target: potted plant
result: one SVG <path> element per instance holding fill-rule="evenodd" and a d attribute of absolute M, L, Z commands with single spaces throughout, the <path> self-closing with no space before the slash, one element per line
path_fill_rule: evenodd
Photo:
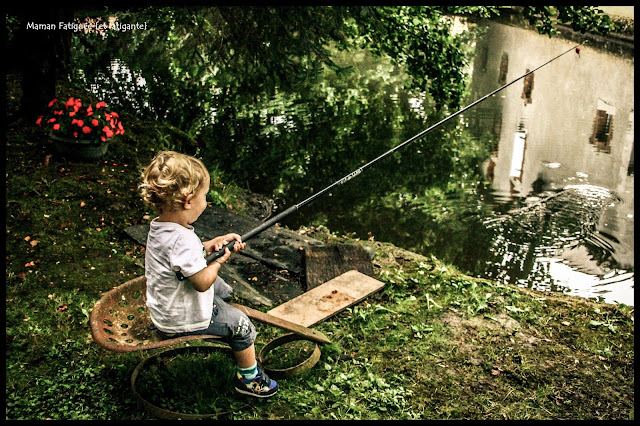
<path fill-rule="evenodd" d="M 93 159 L 101 157 L 105 153 L 112 138 L 125 132 L 124 128 L 118 114 L 113 111 L 108 112 L 105 101 L 98 102 L 93 105 L 89 103 L 84 103 L 79 99 L 71 97 L 65 102 L 55 99 L 48 103 L 49 112 L 37 119 L 36 124 L 49 129 L 49 138 L 54 144 L 59 153 L 82 159 Z"/>

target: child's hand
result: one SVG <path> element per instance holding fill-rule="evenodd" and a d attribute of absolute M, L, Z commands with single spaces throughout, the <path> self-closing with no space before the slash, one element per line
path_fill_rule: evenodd
<path fill-rule="evenodd" d="M 222 265 L 223 264 L 227 261 L 231 254 L 231 253 L 228 248 L 225 248 L 224 253 L 225 254 L 218 258 L 213 262 L 216 262 Z"/>
<path fill-rule="evenodd" d="M 210 241 L 216 240 L 213 244 L 214 251 L 218 251 L 224 247 L 224 255 L 214 261 L 223 264 L 227 261 L 231 254 L 231 251 L 225 247 L 231 241 L 235 240 L 235 243 L 233 247 L 233 251 L 236 252 L 246 247 L 246 243 L 241 242 L 241 236 L 235 233 L 231 233 L 223 236 Z"/>
<path fill-rule="evenodd" d="M 242 243 L 240 235 L 235 233 L 231 233 L 226 235 L 217 237 L 211 240 L 203 242 L 208 255 L 214 251 L 218 251 L 235 239 L 237 241 L 233 247 L 233 251 L 236 252 L 246 247 L 246 243 Z"/>
<path fill-rule="evenodd" d="M 228 239 L 228 241 L 233 241 L 235 238 L 236 242 L 233 247 L 233 251 L 236 252 L 245 248 L 246 247 L 246 243 L 242 243 L 241 236 L 235 233 L 230 233 L 225 236 L 225 239 Z"/>

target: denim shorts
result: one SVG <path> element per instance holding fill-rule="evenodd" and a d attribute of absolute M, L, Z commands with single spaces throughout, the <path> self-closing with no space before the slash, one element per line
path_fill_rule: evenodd
<path fill-rule="evenodd" d="M 212 316 L 208 328 L 201 330 L 191 332 L 179 333 L 175 333 L 175 337 L 206 334 L 221 336 L 221 340 L 230 345 L 232 350 L 237 352 L 245 349 L 251 346 L 255 341 L 257 334 L 255 327 L 246 314 L 225 302 L 233 295 L 233 289 L 222 278 L 218 277 L 214 283 L 214 300 Z"/>

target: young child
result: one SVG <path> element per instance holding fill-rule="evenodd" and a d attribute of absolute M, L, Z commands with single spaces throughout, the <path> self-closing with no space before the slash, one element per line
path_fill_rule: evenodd
<path fill-rule="evenodd" d="M 237 365 L 237 373 L 234 379 L 234 387 L 237 392 L 257 397 L 270 397 L 278 391 L 278 385 L 257 366 L 254 343 L 256 336 L 255 327 L 244 313 L 225 302 L 232 296 L 232 288 L 217 275 L 231 254 L 227 247 L 224 255 L 208 265 L 204 257 L 235 239 L 234 252 L 246 248 L 238 234 L 232 233 L 201 242 L 191 225 L 203 212 L 207 205 L 206 199 L 210 185 L 210 176 L 204 164 L 196 158 L 175 152 L 165 151 L 156 155 L 143 173 L 140 188 L 142 197 L 145 202 L 157 209 L 160 215 L 151 221 L 145 256 L 145 274 L 147 281 L 147 304 L 153 324 L 163 333 L 178 336 L 205 334 L 221 336 L 230 346 L 234 353 Z M 177 275 L 178 271 L 187 279 L 180 281 Z"/>

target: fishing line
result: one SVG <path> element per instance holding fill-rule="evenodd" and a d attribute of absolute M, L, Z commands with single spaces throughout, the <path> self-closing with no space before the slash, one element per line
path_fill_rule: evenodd
<path fill-rule="evenodd" d="M 566 54 L 572 51 L 580 52 L 578 47 L 585 43 L 583 42 L 567 50 L 510 82 L 505 84 L 468 105 L 438 122 L 377 157 L 316 193 L 267 220 L 260 225 L 241 236 L 243 243 L 247 241 L 284 219 L 284 218 L 297 211 L 304 206 L 319 198 L 336 187 L 344 184 L 362 173 L 363 170 L 373 165 L 409 144 L 429 133 L 443 124 L 466 111 L 513 84 L 538 70 Z M 226 247 L 232 250 L 235 244 L 235 240 L 226 245 L 218 251 L 210 254 L 204 259 L 209 263 L 225 254 Z"/>

